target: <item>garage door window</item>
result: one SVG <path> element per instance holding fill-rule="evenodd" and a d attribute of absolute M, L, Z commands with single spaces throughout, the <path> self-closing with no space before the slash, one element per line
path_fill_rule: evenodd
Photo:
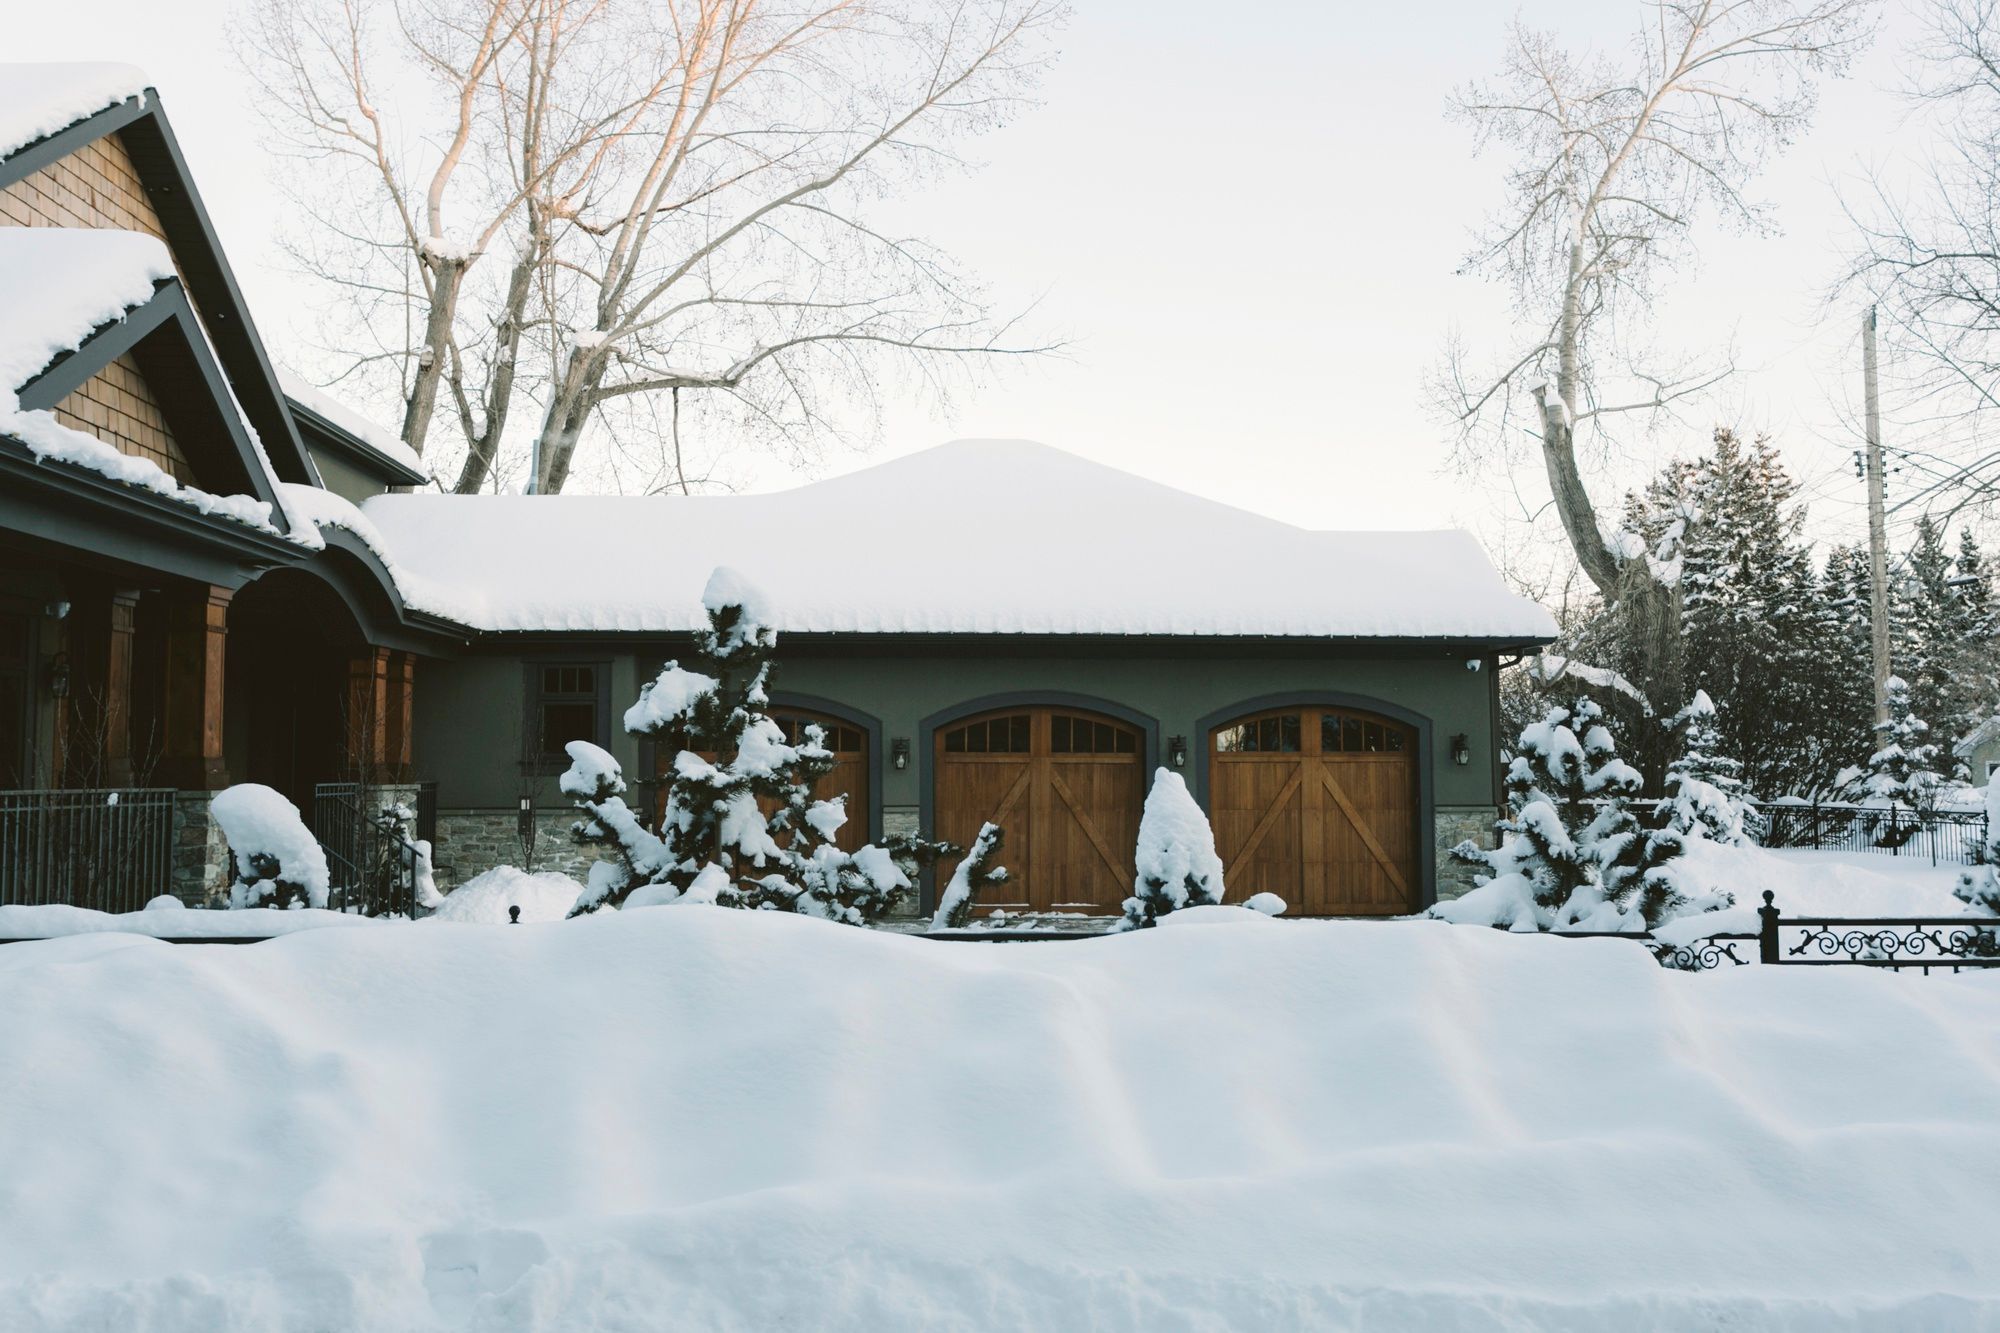
<path fill-rule="evenodd" d="M 1216 733 L 1216 748 L 1223 753 L 1297 753 L 1301 751 L 1302 730 L 1300 714 L 1286 714 L 1263 717 L 1224 727 Z"/>

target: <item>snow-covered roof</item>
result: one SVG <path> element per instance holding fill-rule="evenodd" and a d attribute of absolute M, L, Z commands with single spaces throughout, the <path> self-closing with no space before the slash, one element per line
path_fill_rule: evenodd
<path fill-rule="evenodd" d="M 2000 717 L 1993 717 L 1985 720 L 1955 743 L 1951 750 L 1954 756 L 1960 758 L 1967 758 L 1979 747 L 2000 736 Z"/>
<path fill-rule="evenodd" d="M 150 235 L 106 229 L 0 227 L 0 433 L 19 441 L 41 460 L 63 462 L 185 503 L 201 512 L 225 516 L 273 532 L 270 504 L 248 495 L 219 496 L 182 484 L 151 460 L 125 453 L 98 437 L 63 425 L 48 411 L 22 410 L 17 393 L 62 353 L 75 350 L 100 326 L 117 320 L 154 297 L 156 282 L 175 276 L 167 246 Z"/>
<path fill-rule="evenodd" d="M 133 65 L 95 62 L 68 62 L 60 63 L 0 63 L 0 159 L 11 155 L 21 148 L 56 133 L 104 109 L 144 93 L 149 82 L 143 71 Z"/>
<path fill-rule="evenodd" d="M 369 419 L 314 385 L 287 367 L 279 366 L 277 370 L 283 393 L 394 463 L 420 473 L 426 472 L 420 456 L 393 431 Z"/>
<path fill-rule="evenodd" d="M 1519 642 L 1553 639 L 1557 630 L 1547 610 L 1509 591 L 1475 539 L 1462 531 L 1340 532 L 1307 530 L 1177 490 L 1034 442 L 975 440 L 951 443 L 834 479 L 771 494 L 638 497 L 383 495 L 362 505 L 398 567 L 452 592 L 480 628 L 505 631 L 683 632 L 701 624 L 701 589 L 716 565 L 731 565 L 768 594 L 780 631 L 798 632 L 1445 638 Z"/>

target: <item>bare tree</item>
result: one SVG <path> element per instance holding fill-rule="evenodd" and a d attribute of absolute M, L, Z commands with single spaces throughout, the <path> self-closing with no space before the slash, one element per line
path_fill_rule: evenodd
<path fill-rule="evenodd" d="M 1856 256 L 1836 295 L 1862 294 L 1878 305 L 1887 346 L 1888 398 L 1906 444 L 1915 437 L 1911 462 L 1917 474 L 1901 503 L 1951 515 L 1966 505 L 1983 506 L 2000 494 L 2000 452 L 1981 436 L 2000 404 L 2000 4 L 1993 0 L 1931 0 L 1909 96 L 1921 118 L 1932 122 L 1934 148 L 1917 161 L 1914 184 L 1896 189 L 1877 170 L 1844 201 L 1858 239 Z"/>
<path fill-rule="evenodd" d="M 1044 349 L 1013 343 L 978 288 L 931 245 L 872 226 L 867 204 L 958 163 L 957 145 L 1022 106 L 1050 54 L 1046 38 L 1065 0 L 305 0 L 261 0 L 247 53 L 267 84 L 276 124 L 293 149 L 317 168 L 295 181 L 317 235 L 296 251 L 363 333 L 345 359 L 365 376 L 392 370 L 405 399 L 405 439 L 422 448 L 443 398 L 464 456 L 454 488 L 471 492 L 493 483 L 512 424 L 533 422 L 531 488 L 560 491 L 586 432 L 608 403 L 670 394 L 674 426 L 725 425 L 790 443 L 835 430 L 840 407 L 873 408 L 881 373 L 900 368 L 941 389 L 949 367 L 969 357 Z M 669 485 L 686 486 L 701 470 L 680 457 L 677 430 Z M 500 254 L 501 269 L 480 277 L 480 258 Z"/>
<path fill-rule="evenodd" d="M 1604 600 L 1625 618 L 1629 674 L 1664 716 L 1678 708 L 1678 590 L 1642 541 L 1604 526 L 1584 479 L 1579 453 L 1608 451 L 1620 419 L 1650 425 L 1729 374 L 1728 360 L 1658 359 L 1647 346 L 1648 312 L 1659 285 L 1691 258 L 1694 227 L 1706 217 L 1755 230 L 1770 227 L 1766 211 L 1744 193 L 1766 157 L 1806 125 L 1819 77 L 1842 69 L 1868 33 L 1874 0 L 1657 0 L 1647 5 L 1625 59 L 1572 54 L 1554 36 L 1515 23 L 1500 76 L 1461 92 L 1451 109 L 1474 128 L 1481 146 L 1509 154 L 1508 203 L 1488 224 L 1461 271 L 1489 273 L 1509 283 L 1526 337 L 1490 368 L 1474 368 L 1460 345 L 1450 344 L 1435 380 L 1436 405 L 1460 433 L 1461 459 L 1471 464 L 1506 456 L 1511 438 L 1523 430 L 1538 440 L 1555 508 L 1577 562 Z"/>

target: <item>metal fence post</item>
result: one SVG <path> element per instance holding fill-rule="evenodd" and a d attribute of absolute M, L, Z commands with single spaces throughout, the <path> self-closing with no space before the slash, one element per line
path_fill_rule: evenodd
<path fill-rule="evenodd" d="M 1773 891 L 1766 889 L 1763 894 L 1764 905 L 1759 909 L 1759 949 L 1760 963 L 1774 964 L 1779 962 L 1778 910 L 1775 906 Z"/>

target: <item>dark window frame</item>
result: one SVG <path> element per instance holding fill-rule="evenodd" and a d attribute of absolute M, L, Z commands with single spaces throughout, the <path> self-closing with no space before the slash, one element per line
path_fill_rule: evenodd
<path fill-rule="evenodd" d="M 524 664 L 524 704 L 521 766 L 524 772 L 536 774 L 560 773 L 570 765 L 566 753 L 541 750 L 545 706 L 552 704 L 563 705 L 592 704 L 594 711 L 592 735 L 570 737 L 566 740 L 588 740 L 602 748 L 610 749 L 610 659 L 563 658 L 530 660 Z M 551 691 L 545 688 L 545 671 L 589 668 L 593 673 L 590 691 Z"/>

